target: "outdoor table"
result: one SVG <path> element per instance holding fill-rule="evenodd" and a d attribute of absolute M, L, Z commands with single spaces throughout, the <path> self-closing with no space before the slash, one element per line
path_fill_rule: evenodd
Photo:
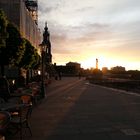
<path fill-rule="evenodd" d="M 17 93 L 19 92 L 15 92 L 11 94 L 11 99 L 15 97 L 19 97 L 19 98 L 24 95 L 28 95 L 33 97 L 32 90 L 30 89 L 27 89 L 23 90 L 24 91 Z"/>
<path fill-rule="evenodd" d="M 29 96 L 27 95 L 31 96 L 32 100 L 32 104 L 35 105 L 36 105 L 39 99 L 40 99 L 40 95 L 39 92 L 40 90 L 38 86 L 31 88 L 22 89 L 22 92 L 21 89 L 19 93 L 18 91 L 20 90 L 18 90 L 11 94 L 11 98 L 15 99 L 13 98 L 16 97 L 18 98 L 19 96 L 19 98 L 25 95 Z"/>
<path fill-rule="evenodd" d="M 20 108 L 24 106 L 24 104 L 10 103 L 3 103 L 1 104 L 0 105 L 0 110 L 3 111 L 10 111 L 8 112 L 12 111 L 16 111 L 20 109 Z"/>
<path fill-rule="evenodd" d="M 32 95 L 32 93 L 24 92 L 23 92 L 19 94 L 15 93 L 11 94 L 11 98 L 17 97 L 21 97 L 23 95 Z"/>

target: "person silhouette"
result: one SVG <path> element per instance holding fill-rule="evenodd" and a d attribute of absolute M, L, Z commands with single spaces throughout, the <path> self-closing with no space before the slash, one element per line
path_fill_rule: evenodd
<path fill-rule="evenodd" d="M 58 72 L 59 80 L 61 80 L 62 76 L 61 72 Z"/>
<path fill-rule="evenodd" d="M 81 72 L 79 72 L 78 75 L 79 79 L 81 79 Z"/>

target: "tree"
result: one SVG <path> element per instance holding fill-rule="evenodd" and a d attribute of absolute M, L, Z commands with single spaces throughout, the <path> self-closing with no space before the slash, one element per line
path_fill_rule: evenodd
<path fill-rule="evenodd" d="M 29 70 L 32 69 L 36 69 L 39 65 L 40 58 L 37 52 L 37 51 L 33 45 L 32 47 L 32 45 L 27 39 L 23 39 L 25 40 L 25 51 L 23 56 L 19 64 L 18 65 L 19 68 L 22 68 L 27 70 L 26 73 L 26 84 L 28 84 L 29 78 Z"/>
<path fill-rule="evenodd" d="M 25 42 L 20 33 L 18 29 L 14 24 L 10 23 L 9 23 L 7 27 L 7 31 L 9 35 L 9 36 L 6 40 L 6 48 L 8 57 L 6 58 L 9 58 L 9 64 L 14 65 L 15 65 L 19 64 L 24 54 L 25 50 Z"/>
<path fill-rule="evenodd" d="M 41 58 L 37 51 L 37 49 L 34 49 L 34 60 L 35 60 L 32 65 L 31 68 L 35 70 L 38 69 L 38 68 L 40 65 Z"/>
<path fill-rule="evenodd" d="M 37 55 L 36 57 L 37 53 L 35 47 L 33 46 L 32 45 L 27 39 L 23 39 L 25 40 L 25 51 L 23 56 L 19 64 L 18 63 L 18 67 L 23 68 L 27 70 L 32 68 L 33 66 L 34 65 L 35 65 L 37 60 L 36 59 Z"/>
<path fill-rule="evenodd" d="M 6 47 L 1 47 L 0 50 L 0 60 L 1 70 L 1 74 L 4 75 L 4 66 L 7 65 L 11 65 L 15 66 L 16 65 L 20 63 L 18 62 L 20 62 L 25 50 L 24 41 L 21 36 L 20 32 L 19 31 L 15 25 L 11 23 L 8 23 L 6 28 L 8 35 L 8 37 L 6 39 Z"/>
<path fill-rule="evenodd" d="M 8 22 L 8 21 L 3 11 L 0 9 L 0 48 L 7 46 L 6 45 L 6 38 L 8 34 L 7 35 L 6 29 Z"/>

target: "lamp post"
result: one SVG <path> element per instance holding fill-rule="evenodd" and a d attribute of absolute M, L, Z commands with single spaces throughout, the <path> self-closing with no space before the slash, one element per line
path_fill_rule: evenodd
<path fill-rule="evenodd" d="M 45 89 L 44 79 L 45 75 L 45 55 L 46 49 L 46 45 L 42 42 L 43 43 L 39 45 L 41 48 L 41 97 L 44 98 L 45 98 L 45 92 L 46 94 Z"/>
<path fill-rule="evenodd" d="M 46 55 L 50 54 L 48 55 L 51 56 L 51 46 L 49 38 L 50 35 L 48 30 L 47 23 L 46 21 L 44 30 L 43 35 L 43 40 L 41 44 L 39 45 L 41 48 L 41 55 L 42 59 L 41 68 L 41 97 L 44 98 L 45 96 L 45 87 L 44 83 L 45 71 L 45 67 L 47 62 L 46 59 Z M 50 63 L 50 58 L 49 61 Z"/>

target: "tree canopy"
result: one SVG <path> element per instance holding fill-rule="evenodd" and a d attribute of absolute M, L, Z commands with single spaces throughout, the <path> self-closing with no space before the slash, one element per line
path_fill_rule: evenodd
<path fill-rule="evenodd" d="M 19 31 L 16 26 L 11 23 L 8 23 L 7 27 L 6 30 L 7 28 L 8 38 L 6 40 L 6 47 L 0 48 L 1 52 L 0 50 L 0 64 L 7 65 L 15 65 L 19 63 L 20 62 L 25 50 L 25 48 L 24 43 L 25 43 L 21 36 Z"/>
<path fill-rule="evenodd" d="M 0 9 L 0 48 L 3 47 L 7 46 L 6 45 L 6 38 L 8 34 L 7 33 L 6 29 L 8 22 L 8 21 L 3 11 Z"/>
<path fill-rule="evenodd" d="M 37 51 L 33 45 L 26 39 L 22 38 L 22 37 L 19 30 L 18 29 L 14 24 L 8 21 L 6 16 L 5 16 L 3 11 L 1 9 L 0 11 L 0 59 L 1 73 L 3 76 L 4 72 L 4 66 L 7 65 L 18 66 L 16 67 L 27 69 L 37 69 L 40 64 L 40 57 Z"/>
<path fill-rule="evenodd" d="M 38 69 L 38 68 L 40 65 L 41 58 L 36 49 L 34 49 L 34 60 L 35 60 L 32 65 L 32 69 Z"/>
<path fill-rule="evenodd" d="M 32 69 L 36 66 L 37 66 L 38 63 L 39 65 L 39 56 L 36 49 L 35 48 L 27 39 L 23 39 L 25 40 L 25 51 L 23 56 L 18 66 L 19 67 L 21 67 L 25 69 Z"/>
<path fill-rule="evenodd" d="M 20 33 L 17 27 L 14 25 L 10 23 L 9 23 L 7 27 L 7 31 L 9 35 L 9 36 L 6 41 L 6 45 L 8 52 L 10 63 L 16 65 L 14 64 L 19 64 L 19 63 L 21 60 L 24 54 L 25 48 L 25 42 Z"/>

